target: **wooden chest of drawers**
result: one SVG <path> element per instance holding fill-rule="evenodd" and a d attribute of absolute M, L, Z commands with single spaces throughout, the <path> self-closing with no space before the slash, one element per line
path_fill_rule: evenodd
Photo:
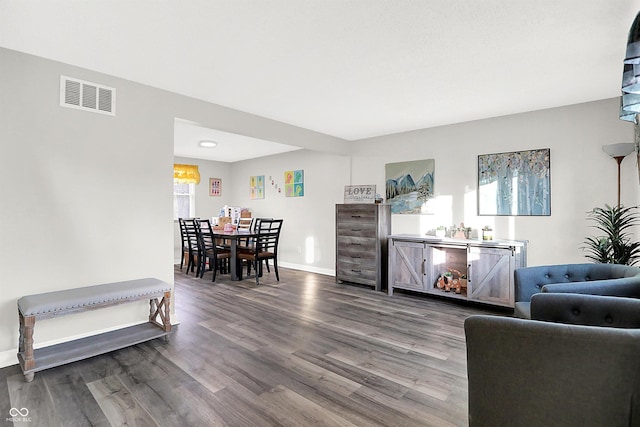
<path fill-rule="evenodd" d="M 387 273 L 387 238 L 391 230 L 391 216 L 390 205 L 378 204 L 336 204 L 336 280 L 373 286 L 379 291 L 386 287 Z"/>

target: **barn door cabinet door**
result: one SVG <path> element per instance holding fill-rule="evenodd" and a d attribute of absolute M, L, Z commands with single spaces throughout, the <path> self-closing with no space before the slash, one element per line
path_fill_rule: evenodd
<path fill-rule="evenodd" d="M 427 291 L 431 278 L 429 269 L 431 248 L 423 242 L 404 241 L 394 239 L 389 241 L 389 255 L 390 275 L 388 289 L 388 295 L 393 295 L 393 288 L 399 288 L 420 291 Z"/>
<path fill-rule="evenodd" d="M 468 262 L 468 299 L 476 301 L 499 305 L 514 306 L 513 277 L 513 272 L 515 268 L 515 251 L 510 248 L 497 248 L 469 247 Z"/>

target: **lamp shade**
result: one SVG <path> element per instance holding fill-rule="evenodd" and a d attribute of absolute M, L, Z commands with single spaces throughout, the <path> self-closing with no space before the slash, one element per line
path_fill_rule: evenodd
<path fill-rule="evenodd" d="M 640 13 L 638 13 L 633 22 L 629 31 L 627 44 L 626 55 L 624 61 L 625 64 L 640 64 Z"/>
<path fill-rule="evenodd" d="M 615 144 L 604 145 L 602 148 L 605 153 L 614 158 L 617 157 L 625 157 L 635 151 L 635 143 L 617 143 Z"/>
<path fill-rule="evenodd" d="M 634 123 L 636 122 L 636 117 L 637 113 L 626 111 L 621 108 L 619 117 L 621 121 L 622 120 Z"/>
<path fill-rule="evenodd" d="M 627 43 L 626 55 L 624 60 L 622 84 L 621 87 L 622 95 L 619 116 L 621 120 L 637 123 L 637 114 L 640 113 L 640 11 L 636 16 L 629 31 Z"/>
<path fill-rule="evenodd" d="M 636 123 L 636 114 L 640 113 L 640 94 L 624 94 L 621 98 L 620 113 L 620 119 Z"/>
<path fill-rule="evenodd" d="M 636 123 L 636 116 L 640 111 L 640 94 L 628 94 L 624 93 L 620 98 L 620 109 L 619 118 L 622 120 L 631 122 Z"/>
<path fill-rule="evenodd" d="M 621 88 L 623 93 L 640 94 L 640 64 L 624 64 L 623 69 L 623 75 L 622 84 Z"/>

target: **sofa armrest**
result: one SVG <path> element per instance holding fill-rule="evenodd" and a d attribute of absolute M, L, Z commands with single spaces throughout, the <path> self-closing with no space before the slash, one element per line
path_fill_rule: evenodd
<path fill-rule="evenodd" d="M 531 319 L 578 325 L 599 326 L 622 328 L 640 328 L 640 299 L 582 294 L 558 293 L 542 293 L 531 296 Z"/>
<path fill-rule="evenodd" d="M 566 425 L 585 426 L 640 425 L 640 330 L 604 328 L 561 324 L 484 315 L 476 315 L 465 319 L 465 329 L 467 350 L 468 398 L 469 426 L 527 425 L 535 426 Z"/>
<path fill-rule="evenodd" d="M 521 301 L 527 302 L 530 301 L 532 295 L 537 293 L 542 292 L 542 287 L 544 283 L 541 284 L 539 277 L 543 274 L 544 267 L 525 267 L 523 268 L 519 268 L 514 271 L 514 294 L 516 302 Z"/>
<path fill-rule="evenodd" d="M 560 293 L 572 293 L 610 296 L 629 297 L 636 298 L 640 297 L 640 277 L 626 277 L 622 278 L 589 281 L 583 282 L 557 283 L 549 284 L 544 285 L 539 292 Z"/>

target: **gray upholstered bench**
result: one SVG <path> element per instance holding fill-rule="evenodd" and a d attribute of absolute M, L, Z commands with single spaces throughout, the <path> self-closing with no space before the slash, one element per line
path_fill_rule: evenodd
<path fill-rule="evenodd" d="M 102 354 L 153 339 L 167 335 L 171 332 L 170 315 L 171 287 L 167 283 L 155 278 L 140 279 L 51 292 L 21 297 L 17 302 L 20 326 L 19 332 L 18 361 L 27 381 L 32 382 L 35 372 Z M 149 322 L 63 343 L 37 349 L 33 348 L 33 333 L 36 320 L 44 319 L 131 302 L 141 300 L 150 300 Z"/>

